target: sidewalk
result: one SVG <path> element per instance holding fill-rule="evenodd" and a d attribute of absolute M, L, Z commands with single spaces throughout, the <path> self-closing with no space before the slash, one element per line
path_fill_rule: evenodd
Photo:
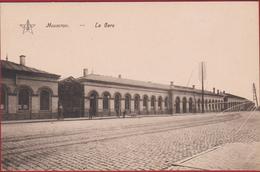
<path fill-rule="evenodd" d="M 254 142 L 252 143 L 232 143 L 228 144 L 208 150 L 202 153 L 178 162 L 167 170 L 260 170 L 260 142 Z"/>
<path fill-rule="evenodd" d="M 94 117 L 91 119 L 88 118 L 90 117 L 86 117 L 70 118 L 59 119 L 59 121 L 57 118 L 49 119 L 33 119 L 21 120 L 17 120 L 1 121 L 1 124 L 10 124 L 25 123 L 29 123 L 46 122 L 53 122 L 70 121 L 87 120 L 94 120 L 111 119 L 124 119 L 123 116 L 118 117 L 116 116 L 105 116 L 101 117 Z M 137 115 L 126 115 L 125 118 L 135 118 L 152 117 L 161 117 L 178 116 L 189 116 L 196 115 L 200 115 L 203 113 L 179 113 L 177 114 L 155 114 Z M 213 114 L 217 112 L 215 112 L 210 113 Z"/>
<path fill-rule="evenodd" d="M 25 123 L 29 123 L 46 122 L 55 122 L 70 121 L 87 120 L 94 120 L 111 119 L 124 119 L 123 116 L 118 117 L 116 116 L 105 116 L 103 117 L 94 117 L 91 119 L 88 118 L 90 117 L 86 117 L 70 118 L 59 119 L 59 121 L 57 118 L 53 119 L 37 119 L 19 120 L 1 121 L 1 124 L 10 124 Z M 126 115 L 125 118 L 135 118 L 152 117 L 164 117 L 173 116 L 170 114 L 155 114 L 151 115 Z"/>

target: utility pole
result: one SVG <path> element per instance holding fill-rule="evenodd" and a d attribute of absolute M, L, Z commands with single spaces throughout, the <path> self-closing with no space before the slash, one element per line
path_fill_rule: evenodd
<path fill-rule="evenodd" d="M 201 81 L 202 85 L 202 113 L 204 113 L 204 62 L 201 62 L 201 78 L 202 76 L 201 80 L 203 81 Z"/>
<path fill-rule="evenodd" d="M 258 107 L 258 102 L 256 90 L 255 85 L 255 83 L 253 83 L 253 101 L 257 102 L 256 103 L 256 107 Z"/>

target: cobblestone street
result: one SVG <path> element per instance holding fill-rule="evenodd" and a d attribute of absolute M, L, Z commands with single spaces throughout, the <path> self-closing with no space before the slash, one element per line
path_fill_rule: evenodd
<path fill-rule="evenodd" d="M 176 162 L 219 146 L 232 143 L 244 143 L 248 144 L 260 142 L 260 116 L 259 112 L 234 112 L 232 113 L 216 113 L 189 115 L 153 117 L 108 119 L 104 120 L 89 120 L 67 121 L 27 123 L 9 124 L 2 124 L 2 168 L 5 170 L 169 170 L 176 166 Z"/>

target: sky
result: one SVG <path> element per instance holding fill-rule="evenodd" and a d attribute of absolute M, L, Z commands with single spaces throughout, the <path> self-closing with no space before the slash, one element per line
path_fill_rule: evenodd
<path fill-rule="evenodd" d="M 1 58 L 5 59 L 8 54 L 8 61 L 19 63 L 19 56 L 23 54 L 26 58 L 26 65 L 60 75 L 62 79 L 70 76 L 77 77 L 83 76 L 83 68 L 88 68 L 90 74 L 91 73 L 117 77 L 120 73 L 124 78 L 168 84 L 172 81 L 177 85 L 190 86 L 194 85 L 199 89 L 201 84 L 199 78 L 199 63 L 204 60 L 206 68 L 205 89 L 212 90 L 213 86 L 217 89 L 241 96 L 252 100 L 253 96 L 252 87 L 253 82 L 256 83 L 257 91 L 259 87 L 259 45 L 258 2 L 143 2 L 141 3 L 21 3 L 1 3 Z M 28 19 L 32 28 L 24 31 L 23 27 Z M 51 23 L 51 28 L 46 26 Z M 66 26 L 64 27 L 53 27 L 54 26 Z"/>

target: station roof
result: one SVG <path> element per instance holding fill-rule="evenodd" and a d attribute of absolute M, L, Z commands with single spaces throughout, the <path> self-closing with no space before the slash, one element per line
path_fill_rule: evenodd
<path fill-rule="evenodd" d="M 228 97 L 232 98 L 245 99 L 245 100 L 247 99 L 236 95 L 235 95 L 228 93 L 224 94 Z"/>
<path fill-rule="evenodd" d="M 57 78 L 57 79 L 61 76 L 59 75 L 47 72 L 34 68 L 26 66 L 12 62 L 4 60 L 1 60 L 1 70 L 7 70 L 12 71 L 25 73 L 36 74 L 47 77 Z"/>
<path fill-rule="evenodd" d="M 170 89 L 170 85 L 167 85 L 155 83 L 142 81 L 135 80 L 122 78 L 115 77 L 109 76 L 100 75 L 96 74 L 89 74 L 86 76 L 78 78 L 79 81 L 90 81 L 103 82 L 115 84 L 125 85 L 134 86 L 150 88 L 161 89 L 166 90 Z"/>
<path fill-rule="evenodd" d="M 78 81 L 83 82 L 87 81 L 88 82 L 97 82 L 114 84 L 130 86 L 141 87 L 153 89 L 169 90 L 171 89 L 180 91 L 184 91 L 197 92 L 195 93 L 201 92 L 201 90 L 192 88 L 193 87 L 188 87 L 175 85 L 171 87 L 169 83 L 169 85 L 156 83 L 151 82 L 141 81 L 123 78 L 102 75 L 96 74 L 88 74 L 88 75 L 81 77 L 77 79 Z M 219 94 L 214 94 L 210 91 L 205 90 L 205 94 L 209 94 L 219 96 L 224 96 Z"/>

